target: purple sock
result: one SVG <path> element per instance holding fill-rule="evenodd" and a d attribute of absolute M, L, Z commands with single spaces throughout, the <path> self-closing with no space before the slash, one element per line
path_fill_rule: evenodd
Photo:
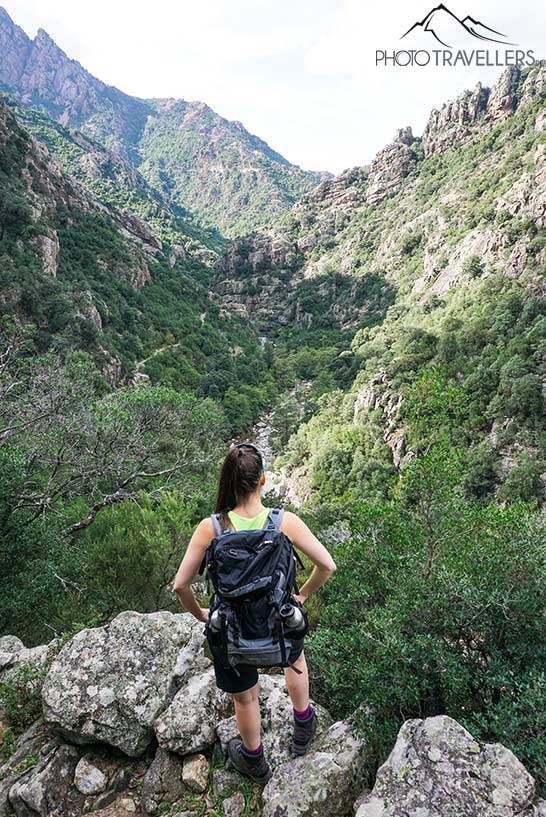
<path fill-rule="evenodd" d="M 311 708 L 309 703 L 305 710 L 299 711 L 294 708 L 293 711 L 295 719 L 303 721 L 308 719 L 311 713 Z"/>
<path fill-rule="evenodd" d="M 247 755 L 255 757 L 260 755 L 263 751 L 263 746 L 261 741 L 259 745 L 256 749 L 249 749 L 245 746 L 243 741 L 242 746 L 242 751 Z"/>

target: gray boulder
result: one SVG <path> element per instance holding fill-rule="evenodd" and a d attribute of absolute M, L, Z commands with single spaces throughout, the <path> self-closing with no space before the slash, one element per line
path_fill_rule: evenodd
<path fill-rule="evenodd" d="M 144 776 L 141 801 L 142 807 L 147 813 L 152 814 L 181 797 L 185 789 L 183 781 L 183 762 L 181 757 L 166 750 L 158 748 L 152 762 Z"/>
<path fill-rule="evenodd" d="M 362 739 L 357 735 L 353 722 L 348 720 L 335 723 L 324 733 L 315 746 L 307 755 L 283 763 L 274 770 L 273 776 L 263 790 L 263 817 L 341 817 L 351 811 L 352 804 L 362 788 L 362 780 L 366 755 L 366 747 Z"/>
<path fill-rule="evenodd" d="M 57 743 L 49 748 L 34 766 L 13 783 L 9 791 L 9 804 L 18 817 L 47 817 L 62 806 L 62 816 L 71 817 L 82 813 L 85 797 L 73 785 L 74 774 L 79 758 L 79 754 L 75 747 Z"/>
<path fill-rule="evenodd" d="M 437 716 L 421 720 L 409 720 L 402 726 L 395 746 L 387 760 L 379 770 L 374 788 L 357 810 L 356 817 L 400 817 L 405 814 L 417 817 L 517 817 L 533 817 L 539 813 L 532 804 L 535 790 L 534 780 L 511 751 L 498 744 L 479 744 L 466 729 L 448 716 Z"/>
<path fill-rule="evenodd" d="M 48 743 L 52 743 L 52 738 L 42 721 L 38 720 L 29 727 L 27 731 L 18 738 L 14 747 L 14 751 L 6 762 L 0 765 L 0 817 L 6 817 L 13 814 L 8 797 L 10 789 L 14 784 L 34 763 L 39 754 Z"/>
<path fill-rule="evenodd" d="M 185 756 L 183 762 L 183 782 L 192 792 L 203 793 L 208 789 L 208 783 L 210 767 L 208 759 L 202 754 L 199 753 Z"/>
<path fill-rule="evenodd" d="M 189 652 L 197 659 L 203 644 L 203 627 L 189 614 L 174 614 L 164 611 L 144 615 L 129 611 L 122 613 L 106 626 L 81 631 L 63 648 L 51 665 L 42 689 L 44 720 L 59 733 L 77 743 L 104 742 L 120 749 L 130 756 L 139 756 L 148 747 L 153 735 L 152 725 L 155 718 L 165 709 L 190 670 Z M 182 653 L 183 663 L 178 663 Z"/>
<path fill-rule="evenodd" d="M 264 750 L 271 765 L 275 767 L 291 759 L 290 748 L 292 739 L 293 711 L 283 675 L 262 674 L 259 678 L 260 690 L 259 696 L 263 735 Z M 226 754 L 228 740 L 239 735 L 235 715 L 220 722 L 217 727 L 217 733 L 222 749 Z M 320 736 L 331 724 L 332 720 L 327 710 L 314 703 L 319 718 L 316 742 Z"/>
<path fill-rule="evenodd" d="M 159 745 L 163 748 L 183 754 L 199 752 L 214 744 L 216 737 L 216 726 L 232 709 L 232 697 L 217 688 L 213 669 L 210 669 L 191 678 L 188 683 L 177 692 L 169 706 L 159 716 L 153 724 Z"/>
<path fill-rule="evenodd" d="M 47 644 L 26 648 L 19 639 L 13 636 L 4 636 L 0 641 L 0 682 L 9 684 L 16 687 L 23 685 L 28 688 L 33 687 L 39 691 L 48 665 L 59 651 L 59 643 L 56 638 Z"/>
<path fill-rule="evenodd" d="M 237 791 L 222 802 L 222 812 L 224 817 L 243 817 L 245 809 L 245 798 L 242 792 Z"/>
<path fill-rule="evenodd" d="M 81 757 L 75 769 L 74 778 L 74 785 L 83 795 L 93 795 L 102 793 L 106 788 L 108 780 L 105 774 L 85 757 Z"/>

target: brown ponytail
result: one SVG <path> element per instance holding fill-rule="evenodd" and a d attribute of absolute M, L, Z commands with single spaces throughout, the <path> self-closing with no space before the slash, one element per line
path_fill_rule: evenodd
<path fill-rule="evenodd" d="M 255 446 L 249 443 L 241 443 L 230 448 L 224 460 L 220 474 L 216 500 L 215 513 L 222 513 L 222 526 L 226 526 L 229 522 L 227 513 L 257 488 L 264 469 L 264 464 L 261 454 Z"/>

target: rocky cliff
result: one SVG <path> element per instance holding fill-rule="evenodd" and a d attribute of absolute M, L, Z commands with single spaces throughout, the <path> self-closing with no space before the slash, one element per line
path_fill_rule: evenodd
<path fill-rule="evenodd" d="M 249 785 L 238 773 L 223 766 L 227 741 L 238 734 L 230 696 L 217 689 L 211 664 L 204 652 L 203 627 L 187 614 L 123 612 L 105 626 L 80 631 L 63 646 L 56 642 L 29 650 L 14 636 L 0 637 L 0 689 L 11 689 L 11 701 L 31 682 L 33 697 L 41 702 L 42 713 L 16 738 L 8 711 L 0 712 L 0 747 L 11 744 L 0 767 L 0 817 L 76 817 L 91 812 L 107 817 L 169 813 L 237 817 L 394 817 L 405 813 L 431 817 L 545 817 L 546 803 L 537 799 L 534 780 L 511 752 L 499 744 L 480 744 L 460 725 L 446 716 L 407 721 L 401 728 L 395 748 L 380 770 L 371 793 L 364 784 L 368 752 L 354 716 L 334 724 L 326 710 L 316 704 L 320 728 L 307 756 L 291 759 L 288 751 L 292 711 L 281 670 L 260 675 L 260 701 L 265 749 L 274 774 L 264 789 Z"/>
<path fill-rule="evenodd" d="M 31 333 L 36 351 L 78 349 L 89 352 L 109 382 L 119 383 L 131 378 L 140 361 L 140 378 L 147 378 L 146 360 L 160 379 L 163 364 L 160 351 L 167 350 L 171 363 L 173 354 L 182 356 L 181 366 L 194 387 L 214 363 L 215 354 L 224 357 L 226 343 L 236 336 L 238 345 L 259 356 L 259 344 L 249 327 L 242 327 L 228 316 L 221 328 L 205 320 L 209 310 L 215 310 L 208 293 L 210 252 L 201 243 L 155 195 L 139 174 L 122 160 L 110 163 L 108 151 L 76 133 L 68 134 L 60 125 L 57 130 L 38 118 L 33 125 L 67 151 L 64 164 L 74 171 L 69 176 L 45 146 L 46 139 L 39 141 L 18 123 L 12 108 L 0 100 L 0 236 L 2 263 L 0 270 L 0 318 L 7 316 L 17 324 L 32 324 Z M 208 361 L 203 365 L 201 345 L 208 349 Z M 127 181 L 127 188 L 116 191 L 116 182 Z M 191 366 L 194 357 L 200 371 Z"/>
<path fill-rule="evenodd" d="M 477 87 L 474 92 L 466 92 L 431 114 L 421 140 L 414 137 L 409 127 L 398 130 L 392 143 L 378 153 L 369 166 L 349 170 L 334 179 L 325 181 L 295 204 L 285 225 L 232 242 L 218 265 L 216 284 L 220 296 L 243 314 L 255 314 L 266 328 L 276 323 L 312 321 L 313 316 L 298 304 L 298 286 L 303 280 L 317 278 L 318 297 L 334 322 L 336 310 L 343 325 L 354 325 L 371 309 L 366 299 L 358 306 L 349 298 L 333 312 L 332 299 L 322 289 L 321 274 L 335 272 L 358 279 L 372 271 L 384 271 L 389 284 L 400 285 L 403 241 L 425 240 L 423 274 L 412 283 L 416 291 L 430 287 L 440 295 L 461 278 L 461 267 L 472 254 L 484 255 L 487 265 L 503 261 L 518 275 L 525 263 L 525 250 L 510 245 L 501 229 L 464 234 L 458 248 L 450 247 L 445 266 L 442 249 L 452 243 L 444 240 L 451 226 L 462 219 L 457 207 L 468 208 L 467 176 L 451 180 L 449 188 L 442 182 L 428 199 L 426 209 L 417 198 L 426 185 L 424 177 L 434 156 L 458 150 L 487 136 L 496 125 L 541 99 L 546 85 L 546 67 L 540 65 L 524 73 L 517 69 L 507 69 L 491 89 Z M 515 186 L 528 186 L 528 192 L 520 194 L 520 209 L 527 206 L 534 217 L 543 195 L 541 184 L 541 157 L 529 158 L 537 167 L 535 179 L 512 173 Z M 492 174 L 495 163 L 500 166 L 509 146 L 504 144 L 492 158 L 486 172 Z M 391 200 L 391 213 L 378 208 L 385 200 Z M 543 129 L 543 117 L 535 117 L 537 133 Z M 507 208 L 503 200 L 499 200 L 498 208 Z M 413 182 L 403 184 L 410 175 Z"/>
<path fill-rule="evenodd" d="M 113 273 L 125 278 L 136 288 L 141 288 L 149 278 L 148 264 L 161 245 L 141 220 L 133 214 L 108 208 L 90 195 L 88 191 L 73 178 L 65 174 L 43 145 L 19 127 L 13 114 L 6 104 L 0 100 L 0 145 L 4 151 L 3 164 L 4 177 L 1 192 L 5 207 L 16 206 L 15 195 L 25 213 L 20 215 L 29 221 L 31 236 L 29 245 L 40 258 L 43 271 L 52 278 L 56 278 L 60 251 L 58 231 L 60 213 L 70 221 L 69 213 L 94 214 L 114 223 L 126 242 L 128 257 L 125 265 L 114 269 Z"/>
<path fill-rule="evenodd" d="M 128 95 L 94 77 L 77 62 L 66 55 L 42 28 L 32 41 L 11 19 L 5 10 L 0 8 L 0 89 L 12 93 L 21 104 L 43 111 L 59 123 L 82 130 L 88 136 L 127 159 L 173 204 L 195 213 L 204 225 L 215 228 L 227 236 L 236 235 L 267 223 L 286 210 L 304 193 L 328 175 L 304 171 L 290 163 L 259 138 L 249 133 L 240 122 L 231 122 L 214 113 L 205 103 L 170 99 L 142 100 Z"/>

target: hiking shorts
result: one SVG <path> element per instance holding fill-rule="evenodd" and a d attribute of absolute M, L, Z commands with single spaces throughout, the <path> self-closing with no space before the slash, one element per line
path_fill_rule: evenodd
<path fill-rule="evenodd" d="M 211 651 L 213 658 L 214 668 L 217 686 L 222 690 L 229 693 L 236 693 L 246 691 L 255 685 L 258 680 L 258 669 L 253 666 L 240 664 L 236 667 L 239 675 L 231 668 L 225 668 L 217 655 L 215 650 L 211 647 Z M 293 640 L 288 658 L 290 662 L 295 662 L 303 650 L 304 646 L 304 638 Z"/>

